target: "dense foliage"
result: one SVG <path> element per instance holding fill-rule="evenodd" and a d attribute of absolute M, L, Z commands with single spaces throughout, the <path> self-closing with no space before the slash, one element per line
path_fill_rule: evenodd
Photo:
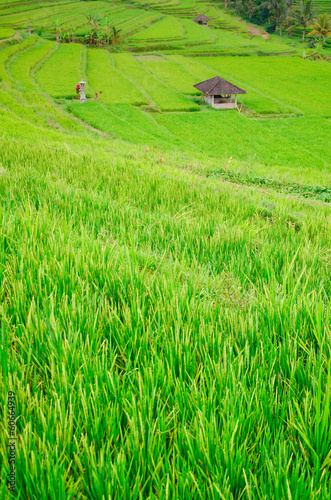
<path fill-rule="evenodd" d="M 319 10 L 314 0 L 225 0 L 225 8 L 233 9 L 237 14 L 254 23 L 264 25 L 270 33 L 279 31 L 280 36 L 285 30 L 291 38 L 294 32 L 302 31 L 302 39 L 304 42 L 307 29 L 313 25 Z M 329 27 L 331 20 L 329 13 L 321 13 L 318 15 L 323 16 L 322 25 Z M 327 28 L 327 32 L 330 32 L 330 28 Z M 320 35 L 319 30 L 316 34 Z"/>

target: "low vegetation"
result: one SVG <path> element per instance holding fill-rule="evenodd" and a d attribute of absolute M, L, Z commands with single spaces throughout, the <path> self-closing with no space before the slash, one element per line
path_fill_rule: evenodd
<path fill-rule="evenodd" d="M 53 97 L 57 98 L 64 97 L 71 98 L 75 96 L 75 85 L 82 79 L 82 58 L 84 48 L 79 44 L 71 44 L 69 45 L 61 45 L 58 47 L 53 47 L 56 49 L 45 62 L 36 74 L 36 80 L 42 89 Z M 65 61 L 65 66 L 63 63 Z"/>
<path fill-rule="evenodd" d="M 112 103 L 128 103 L 136 105 L 141 105 L 150 103 L 147 96 L 124 75 L 111 65 L 111 61 L 109 55 L 106 51 L 102 51 L 95 49 L 87 49 L 87 79 L 92 88 L 96 91 L 102 91 L 101 102 Z"/>
<path fill-rule="evenodd" d="M 267 40 L 250 32 L 249 26 L 230 13 L 240 2 L 204 4 L 188 0 L 150 0 L 113 3 L 103 1 L 29 2 L 6 0 L 0 5 L 0 30 L 9 34 L 0 44 L 0 309 L 1 465 L 0 498 L 53 500 L 128 499 L 317 500 L 329 498 L 331 474 L 330 396 L 331 386 L 331 254 L 330 62 L 309 56 L 311 51 L 330 53 L 320 17 L 307 27 L 305 39 L 317 37 L 315 47 L 307 48 L 297 27 L 291 32 L 294 39 L 274 34 Z M 245 89 L 237 110 L 217 111 L 202 102 L 192 84 L 219 75 Z M 16 392 L 16 492 L 8 491 L 8 391 Z M 87 41 L 86 16 L 93 11 L 121 30 L 121 42 L 115 51 L 110 39 Z M 196 25 L 191 18 L 202 11 L 212 18 L 209 29 Z M 82 78 L 87 81 L 87 102 L 80 103 L 75 88 Z M 62 34 L 75 28 L 74 42 L 61 39 Z M 56 42 L 56 22 L 61 29 Z"/>

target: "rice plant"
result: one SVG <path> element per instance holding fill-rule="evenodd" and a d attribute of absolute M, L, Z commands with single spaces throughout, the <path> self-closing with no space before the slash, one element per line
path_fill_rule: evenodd
<path fill-rule="evenodd" d="M 112 103 L 125 103 L 141 105 L 144 104 L 148 104 L 149 101 L 146 95 L 142 91 L 138 89 L 136 85 L 125 76 L 112 66 L 109 56 L 106 51 L 101 51 L 97 49 L 87 49 L 87 78 L 90 85 L 95 91 L 102 91 L 101 102 Z"/>
<path fill-rule="evenodd" d="M 65 45 L 59 45 L 56 50 L 45 62 L 36 74 L 36 80 L 42 89 L 53 97 L 58 98 L 62 97 L 73 98 L 75 95 L 75 89 L 76 85 L 83 77 L 82 61 L 83 51 L 83 46 L 79 44 L 67 44 Z M 63 63 L 65 60 L 65 66 Z"/>
<path fill-rule="evenodd" d="M 9 44 L 0 46 L 0 388 L 2 397 L 0 427 L 0 498 L 54 500 L 126 499 L 318 500 L 330 498 L 331 283 L 330 272 L 331 171 L 330 166 L 329 65 L 323 62 L 311 63 L 296 57 L 185 57 L 179 54 L 113 54 L 75 44 L 59 45 L 35 35 Z M 189 94 L 192 83 L 218 74 L 246 88 L 243 111 L 214 111 Z M 28 11 L 45 24 L 62 6 L 65 20 L 93 4 L 116 9 L 109 2 L 30 3 L 2 1 L 1 12 L 7 7 L 25 25 Z M 15 452 L 16 492 L 8 492 L 8 391 L 15 392 L 16 438 Z M 189 0 L 143 0 L 151 17 L 201 8 Z M 75 86 L 83 76 L 89 81 L 87 103 L 75 101 Z M 236 50 L 247 50 L 247 44 L 238 41 Z M 92 97 L 99 89 L 103 91 L 99 101 Z M 140 0 L 134 0 L 134 9 L 141 8 Z"/>

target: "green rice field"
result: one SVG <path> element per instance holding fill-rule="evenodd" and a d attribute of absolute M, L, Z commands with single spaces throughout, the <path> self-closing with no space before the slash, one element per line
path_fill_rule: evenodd
<path fill-rule="evenodd" d="M 245 25 L 215 2 L 199 4 L 192 0 L 134 0 L 130 2 L 3 0 L 0 6 L 0 383 L 2 401 L 0 425 L 0 498 L 6 500 L 325 500 L 330 499 L 331 463 L 331 113 L 330 62 L 302 59 L 297 43 L 274 36 L 267 40 L 249 36 Z M 93 9 L 110 16 L 123 31 L 123 44 L 109 50 L 87 46 L 77 37 L 74 43 L 57 43 L 51 28 L 54 18 L 86 35 L 85 14 Z M 204 102 L 194 84 L 218 75 L 247 91 L 238 97 L 238 109 L 217 111 Z M 194 24 L 190 17 L 203 11 L 213 19 L 208 29 Z M 81 103 L 75 89 L 80 79 L 86 79 L 87 102 Z"/>
<path fill-rule="evenodd" d="M 15 31 L 11 28 L 7 28 L 3 27 L 3 29 L 1 26 L 0 31 L 0 40 L 2 40 L 10 38 L 14 36 L 15 35 Z"/>
<path fill-rule="evenodd" d="M 26 29 L 30 25 L 33 32 L 43 36 L 48 39 L 55 39 L 54 23 L 59 23 L 64 33 L 68 32 L 74 33 L 77 40 L 83 40 L 88 30 L 86 15 L 92 12 L 97 12 L 100 17 L 107 17 L 121 30 L 122 46 L 134 52 L 147 51 L 151 49 L 156 49 L 194 53 L 228 53 L 234 50 L 238 53 L 255 53 L 260 50 L 266 53 L 289 52 L 296 52 L 295 46 L 286 40 L 271 39 L 266 41 L 259 37 L 250 37 L 248 28 L 215 4 L 211 6 L 198 3 L 193 0 L 179 0 L 167 2 L 144 2 L 135 0 L 122 2 L 111 2 L 104 0 L 89 0 L 85 1 L 75 0 L 36 0 L 29 2 L 19 0 L 15 2 L 1 2 L 0 8 L 0 38 L 12 36 L 12 31 L 16 29 Z M 211 28 L 205 28 L 194 23 L 193 18 L 202 11 L 211 17 Z M 225 30 L 214 29 L 220 26 Z M 1 30 L 6 30 L 2 36 Z"/>
<path fill-rule="evenodd" d="M 97 49 L 88 49 L 87 54 L 87 78 L 89 83 L 97 92 L 101 91 L 103 93 L 100 96 L 102 102 L 111 103 L 126 103 L 138 105 L 147 104 L 149 103 L 147 96 L 124 75 L 119 72 L 111 63 L 110 55 L 105 51 L 101 51 Z"/>

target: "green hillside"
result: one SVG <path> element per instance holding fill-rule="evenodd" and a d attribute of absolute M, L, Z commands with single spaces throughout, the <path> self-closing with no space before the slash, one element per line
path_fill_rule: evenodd
<path fill-rule="evenodd" d="M 102 1 L 1 1 L 0 12 L 0 275 L 1 499 L 38 500 L 216 499 L 221 500 L 317 500 L 330 498 L 331 432 L 330 394 L 331 282 L 331 112 L 330 61 L 301 58 L 305 44 L 272 34 L 268 39 L 251 33 L 252 28 L 216 3 L 199 3 L 188 0 L 112 2 Z M 204 103 L 194 84 L 218 75 L 245 90 L 234 110 L 217 110 Z M 122 31 L 120 43 L 89 46 L 87 16 L 92 11 L 107 17 Z M 82 78 L 86 81 L 87 102 L 81 103 L 75 87 Z M 202 12 L 212 18 L 209 27 L 200 26 L 191 19 Z M 61 26 L 61 41 L 56 43 L 56 23 Z M 66 30 L 73 34 L 71 40 L 62 37 Z"/>
<path fill-rule="evenodd" d="M 293 46 L 286 40 L 264 40 L 259 37 L 251 38 L 249 29 L 244 25 L 215 5 L 210 6 L 189 0 L 164 2 L 132 2 L 126 1 L 122 2 L 67 0 L 56 1 L 52 0 L 31 1 L 4 2 L 0 6 L 0 26 L 9 29 L 27 29 L 30 24 L 33 33 L 38 33 L 44 37 L 55 38 L 53 29 L 54 23 L 59 22 L 64 34 L 74 29 L 75 37 L 82 38 L 88 33 L 86 14 L 94 11 L 101 17 L 108 17 L 121 32 L 124 39 L 126 48 L 132 51 L 147 51 L 153 49 L 190 51 L 195 50 L 214 53 L 219 52 L 250 52 L 263 51 L 267 53 L 293 51 Z M 204 13 L 211 17 L 211 28 L 219 27 L 226 28 L 221 30 L 206 28 L 197 25 L 192 20 L 200 13 Z"/>

